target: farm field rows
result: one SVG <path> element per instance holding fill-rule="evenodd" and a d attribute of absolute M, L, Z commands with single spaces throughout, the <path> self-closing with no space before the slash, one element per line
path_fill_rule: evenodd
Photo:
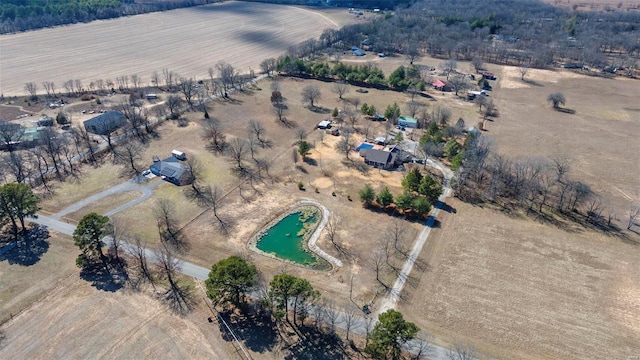
<path fill-rule="evenodd" d="M 225 3 L 201 6 L 95 22 L 0 36 L 0 92 L 6 95 L 25 94 L 24 86 L 25 82 L 34 82 L 40 85 L 44 81 L 54 81 L 59 91 L 64 91 L 62 84 L 68 80 L 80 79 L 86 88 L 91 81 L 99 79 L 115 79 L 120 76 L 138 74 L 147 85 L 154 70 L 160 74 L 165 67 L 185 77 L 206 77 L 208 69 L 220 61 L 226 61 L 245 73 L 251 68 L 257 72 L 261 61 L 266 58 L 279 56 L 289 47 L 312 37 L 318 37 L 325 28 L 337 28 L 354 19 L 344 15 L 347 11 L 332 9 L 325 10 L 326 14 L 306 8 L 259 3 L 230 1 Z"/>

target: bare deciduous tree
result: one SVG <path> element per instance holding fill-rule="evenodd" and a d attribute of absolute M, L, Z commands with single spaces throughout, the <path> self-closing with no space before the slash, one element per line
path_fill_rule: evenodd
<path fill-rule="evenodd" d="M 413 349 L 413 353 L 411 359 L 416 360 L 424 359 L 425 357 L 430 358 L 433 354 L 434 348 L 425 338 L 421 337 L 415 337 L 414 341 L 416 345 Z"/>
<path fill-rule="evenodd" d="M 457 63 L 455 59 L 450 59 L 440 64 L 440 68 L 445 76 L 447 80 L 449 80 L 449 76 L 456 71 L 457 67 Z"/>
<path fill-rule="evenodd" d="M 334 93 L 338 95 L 340 100 L 342 100 L 344 95 L 347 93 L 349 85 L 345 82 L 343 81 L 339 81 L 334 83 L 332 90 Z"/>
<path fill-rule="evenodd" d="M 627 213 L 628 217 L 627 230 L 630 230 L 635 223 L 636 219 L 640 216 L 640 206 L 631 206 L 628 211 Z"/>
<path fill-rule="evenodd" d="M 151 76 L 150 80 L 151 86 L 155 87 L 159 87 L 160 85 L 160 76 L 157 71 L 154 71 Z"/>
<path fill-rule="evenodd" d="M 274 105 L 272 108 L 272 112 L 276 117 L 277 121 L 282 125 L 286 127 L 291 127 L 291 121 L 290 123 L 286 117 L 287 109 L 286 105 L 281 104 L 277 104 L 279 105 Z"/>
<path fill-rule="evenodd" d="M 55 173 L 58 179 L 62 179 L 62 171 L 64 171 L 64 165 L 61 158 L 63 151 L 63 147 L 67 146 L 66 138 L 61 136 L 54 130 L 47 126 L 41 133 L 39 141 L 42 148 L 48 156 L 53 165 Z"/>
<path fill-rule="evenodd" d="M 548 95 L 547 100 L 553 104 L 554 109 L 558 109 L 561 105 L 565 105 L 566 101 L 565 97 L 564 96 L 561 92 L 555 92 Z"/>
<path fill-rule="evenodd" d="M 24 135 L 25 129 L 21 125 L 4 120 L 0 120 L 0 146 L 10 153 L 15 151 L 17 149 L 17 145 L 22 141 Z"/>
<path fill-rule="evenodd" d="M 527 74 L 529 70 L 529 67 L 530 66 L 522 64 L 518 69 L 519 72 L 521 76 L 521 80 L 525 81 L 524 80 L 524 79 Z"/>
<path fill-rule="evenodd" d="M 306 85 L 302 90 L 301 95 L 303 104 L 308 104 L 311 108 L 315 108 L 315 103 L 321 99 L 321 92 L 319 88 L 317 86 L 313 85 Z"/>
<path fill-rule="evenodd" d="M 103 94 L 106 88 L 106 84 L 104 80 L 102 79 L 97 79 L 95 82 L 96 87 L 99 94 Z"/>
<path fill-rule="evenodd" d="M 75 93 L 78 95 L 79 95 L 84 91 L 83 87 L 82 80 L 78 79 L 75 79 L 74 82 Z"/>
<path fill-rule="evenodd" d="M 448 124 L 452 114 L 451 110 L 448 108 L 440 106 L 436 106 L 432 107 L 431 115 L 431 119 L 437 123 L 441 125 L 446 125 Z"/>
<path fill-rule="evenodd" d="M 181 249 L 185 246 L 184 240 L 179 228 L 179 223 L 175 216 L 176 209 L 175 205 L 170 199 L 160 198 L 156 202 L 153 212 L 155 217 L 160 237 L 163 242 L 171 244 L 174 248 Z"/>
<path fill-rule="evenodd" d="M 414 61 L 420 57 L 420 51 L 418 47 L 418 43 L 417 42 L 412 40 L 413 41 L 409 41 L 404 51 L 406 57 L 410 64 L 411 65 L 413 65 Z"/>
<path fill-rule="evenodd" d="M 2 156 L 1 160 L 2 168 L 10 174 L 17 183 L 21 183 L 30 177 L 32 172 L 31 163 L 27 153 L 18 151 L 15 151 Z"/>
<path fill-rule="evenodd" d="M 235 166 L 235 170 L 240 173 L 244 173 L 245 167 L 243 163 L 247 155 L 249 150 L 247 140 L 235 137 L 230 142 L 226 152 L 229 157 L 231 161 Z"/>
<path fill-rule="evenodd" d="M 170 117 L 173 119 L 177 119 L 179 115 L 178 112 L 180 107 L 182 103 L 182 101 L 179 96 L 173 95 L 169 95 L 166 100 L 165 103 L 170 112 Z"/>
<path fill-rule="evenodd" d="M 33 100 L 37 100 L 38 98 L 37 93 L 38 87 L 37 83 L 33 82 L 26 82 L 24 88 L 30 95 L 30 98 Z"/>
<path fill-rule="evenodd" d="M 193 98 L 195 94 L 196 89 L 195 84 L 196 86 L 195 82 L 192 78 L 186 79 L 188 78 L 181 78 L 180 81 L 180 89 L 182 92 L 189 107 L 193 106 Z"/>
<path fill-rule="evenodd" d="M 261 147 L 265 148 L 271 146 L 270 141 L 264 138 L 266 133 L 266 129 L 260 121 L 256 120 L 250 120 L 248 127 L 248 132 L 257 140 Z"/>
<path fill-rule="evenodd" d="M 220 81 L 221 81 L 224 93 L 224 97 L 228 97 L 228 92 L 234 85 L 236 81 L 237 73 L 233 66 L 223 61 L 219 61 L 215 66 L 219 76 Z"/>
<path fill-rule="evenodd" d="M 55 97 L 55 83 L 51 81 L 44 81 L 42 84 L 45 90 L 48 99 Z"/>
<path fill-rule="evenodd" d="M 63 86 L 67 92 L 67 96 L 71 97 L 73 95 L 73 91 L 74 87 L 73 84 L 73 80 L 68 80 L 63 83 Z"/>
<path fill-rule="evenodd" d="M 173 87 L 173 84 L 175 80 L 176 75 L 173 71 L 166 68 L 162 69 L 162 74 L 167 91 L 172 91 Z"/>
<path fill-rule="evenodd" d="M 471 63 L 476 73 L 476 74 L 480 72 L 480 70 L 482 70 L 484 64 L 482 59 L 477 57 L 476 57 L 472 59 Z"/>
<path fill-rule="evenodd" d="M 206 119 L 203 124 L 203 138 L 207 143 L 207 149 L 212 152 L 218 154 L 225 152 L 228 145 L 225 134 L 222 130 L 219 120 L 215 119 Z"/>
<path fill-rule="evenodd" d="M 341 138 L 336 145 L 336 150 L 345 155 L 346 160 L 350 160 L 350 154 L 355 148 L 355 141 L 352 135 L 353 130 L 348 128 L 343 128 L 341 134 Z"/>
<path fill-rule="evenodd" d="M 456 97 L 457 96 L 459 92 L 467 89 L 469 85 L 467 80 L 465 76 L 463 75 L 458 75 L 454 76 L 449 79 L 449 83 L 452 88 L 455 92 Z"/>
<path fill-rule="evenodd" d="M 138 177 L 143 171 L 144 167 L 141 163 L 143 145 L 138 141 L 133 139 L 129 139 L 126 141 L 122 142 L 117 151 L 117 162 L 123 165 L 123 175 L 131 177 Z"/>
<path fill-rule="evenodd" d="M 454 346 L 454 348 L 449 350 L 448 354 L 449 360 L 472 360 L 476 359 L 477 355 L 475 350 L 472 346 L 464 345 L 459 343 Z"/>
<path fill-rule="evenodd" d="M 336 307 L 333 301 L 327 300 L 323 302 L 322 306 L 324 310 L 324 318 L 328 323 L 330 327 L 330 332 L 331 334 L 335 333 L 336 326 L 340 320 L 340 311 Z"/>
<path fill-rule="evenodd" d="M 418 113 L 420 113 L 424 106 L 421 102 L 415 101 L 410 101 L 405 104 L 405 111 L 410 117 L 415 118 Z"/>
<path fill-rule="evenodd" d="M 193 301 L 189 289 L 179 284 L 176 278 L 176 274 L 180 271 L 180 265 L 171 248 L 161 244 L 156 253 L 156 262 L 160 270 L 167 280 L 169 288 L 163 295 L 168 306 L 175 312 L 182 315 L 185 314 L 191 310 L 193 306 Z"/>
<path fill-rule="evenodd" d="M 141 82 L 142 82 L 141 78 L 136 74 L 132 74 L 130 78 L 131 78 L 132 86 L 134 91 L 138 91 L 141 86 Z"/>
<path fill-rule="evenodd" d="M 271 76 L 271 73 L 275 70 L 276 66 L 276 59 L 272 58 L 268 58 L 268 59 L 263 60 L 260 65 L 262 72 L 268 76 Z"/>
<path fill-rule="evenodd" d="M 136 235 L 133 239 L 133 241 L 127 249 L 127 253 L 135 259 L 139 268 L 140 275 L 145 279 L 151 283 L 155 289 L 155 280 L 151 271 L 148 265 L 147 258 L 146 242 L 144 242 L 140 236 Z"/>

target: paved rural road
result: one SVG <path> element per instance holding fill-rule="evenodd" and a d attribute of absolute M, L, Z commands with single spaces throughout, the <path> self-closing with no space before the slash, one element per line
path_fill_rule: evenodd
<path fill-rule="evenodd" d="M 159 178 L 155 178 L 145 183 L 141 183 L 145 181 L 144 177 L 139 179 L 133 179 L 117 185 L 101 192 L 79 201 L 63 209 L 57 213 L 51 216 L 51 218 L 58 220 L 66 215 L 77 211 L 92 203 L 113 195 L 124 192 L 133 191 L 139 191 L 144 192 L 142 196 L 104 214 L 106 216 L 111 216 L 140 203 L 146 200 L 152 196 L 154 188 L 163 183 Z"/>

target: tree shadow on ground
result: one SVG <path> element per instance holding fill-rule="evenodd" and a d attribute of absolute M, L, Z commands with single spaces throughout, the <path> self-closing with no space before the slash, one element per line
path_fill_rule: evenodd
<path fill-rule="evenodd" d="M 341 338 L 334 333 L 325 333 L 314 327 L 308 326 L 298 327 L 298 333 L 303 339 L 290 346 L 286 349 L 289 353 L 283 359 L 345 359 L 344 344 Z"/>
<path fill-rule="evenodd" d="M 44 254 L 48 251 L 50 245 L 48 241 L 49 233 L 45 227 L 37 226 L 33 226 L 19 240 L 11 243 L 5 247 L 0 252 L 0 262 L 5 260 L 10 264 L 15 264 L 23 266 L 30 266 L 39 262 Z"/>
<path fill-rule="evenodd" d="M 176 286 L 171 286 L 165 291 L 158 294 L 162 302 L 175 314 L 183 316 L 190 312 L 193 308 L 195 302 L 193 288 L 185 285 L 176 284 Z"/>
<path fill-rule="evenodd" d="M 559 107 L 555 109 L 557 111 L 563 113 L 571 114 L 575 114 L 577 112 L 574 109 L 564 108 Z"/>
<path fill-rule="evenodd" d="M 317 166 L 318 164 L 317 160 L 316 160 L 312 158 L 307 157 L 303 159 L 304 160 L 302 161 L 311 166 Z"/>
<path fill-rule="evenodd" d="M 275 323 L 268 314 L 253 313 L 247 314 L 241 314 L 230 311 L 225 311 L 220 313 L 221 317 L 225 320 L 235 334 L 242 341 L 247 348 L 254 352 L 263 353 L 273 350 L 278 342 L 278 331 Z M 225 341 L 234 341 L 234 338 L 223 323 L 219 321 L 219 325 L 222 336 Z"/>
<path fill-rule="evenodd" d="M 285 128 L 290 129 L 297 127 L 297 123 L 295 121 L 284 118 L 280 119 L 282 120 L 278 120 L 278 123 Z"/>
<path fill-rule="evenodd" d="M 93 262 L 83 267 L 80 272 L 80 277 L 84 280 L 92 283 L 91 285 L 102 291 L 114 292 L 122 288 L 127 282 L 129 278 L 126 269 L 126 263 L 121 259 L 109 259 L 107 263 L 99 262 Z"/>
<path fill-rule="evenodd" d="M 322 114 L 327 114 L 331 112 L 333 110 L 323 107 L 313 106 L 312 108 L 310 105 L 309 110 L 315 113 Z"/>
<path fill-rule="evenodd" d="M 438 207 L 443 211 L 454 214 L 458 213 L 457 212 L 457 210 L 448 204 L 444 202 L 442 202 L 438 200 L 436 203 L 436 207 Z"/>
<path fill-rule="evenodd" d="M 544 85 L 533 80 L 526 79 L 522 79 L 523 82 L 529 85 L 540 87 L 544 87 Z"/>

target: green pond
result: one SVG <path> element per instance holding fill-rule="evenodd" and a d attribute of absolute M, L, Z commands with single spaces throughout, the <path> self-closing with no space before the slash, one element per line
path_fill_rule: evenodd
<path fill-rule="evenodd" d="M 303 242 L 304 244 L 305 227 L 310 234 L 315 230 L 318 216 L 317 212 L 304 216 L 302 211 L 289 214 L 269 229 L 257 242 L 256 247 L 263 252 L 274 254 L 276 257 L 303 265 L 317 267 L 319 260 L 303 249 Z"/>

